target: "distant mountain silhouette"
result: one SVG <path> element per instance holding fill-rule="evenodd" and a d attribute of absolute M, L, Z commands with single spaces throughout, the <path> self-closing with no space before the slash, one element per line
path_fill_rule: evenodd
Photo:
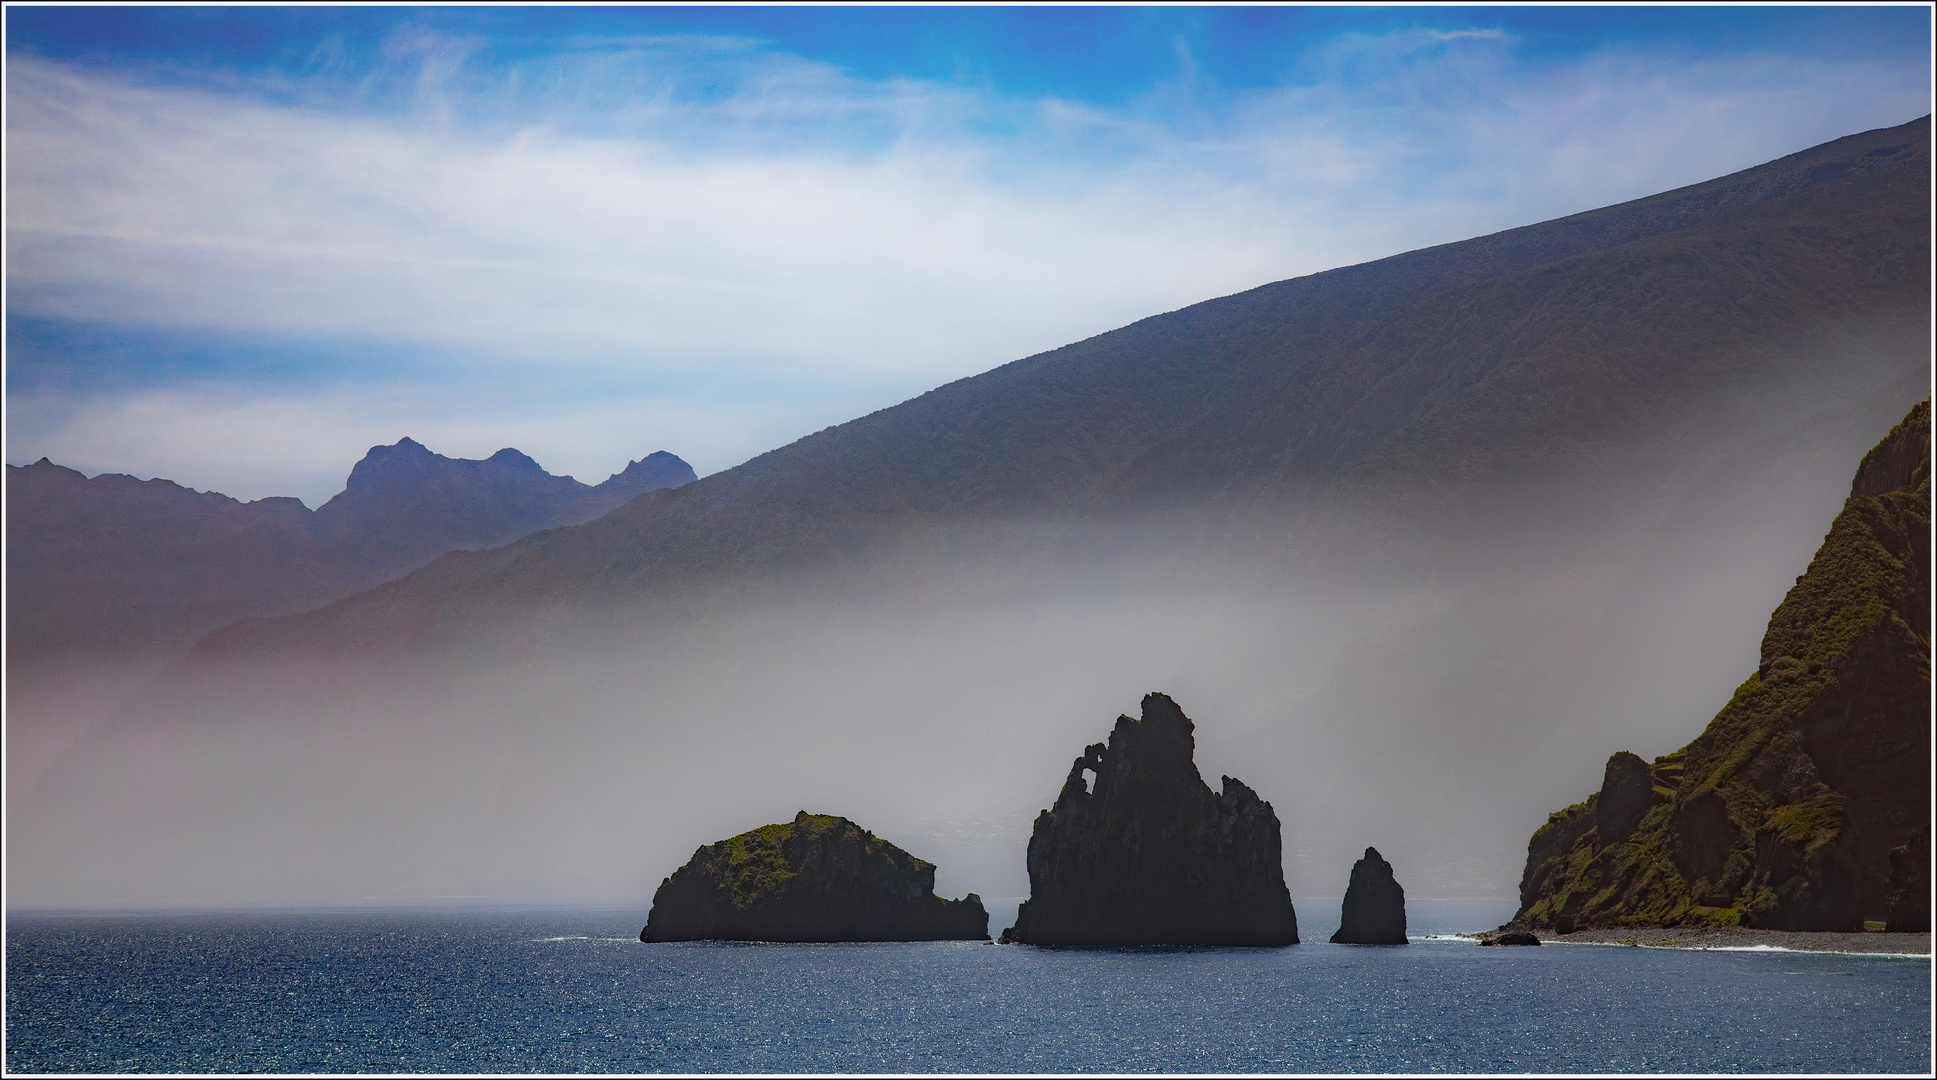
<path fill-rule="evenodd" d="M 10 667 L 18 668 L 21 655 L 64 648 L 109 649 L 170 643 L 245 615 L 301 610 L 361 583 L 338 568 L 312 539 L 312 513 L 296 498 L 273 498 L 243 503 L 218 493 L 193 491 L 164 479 L 144 481 L 118 473 L 92 478 L 42 459 L 30 466 L 6 468 L 8 597 L 6 616 Z"/>
<path fill-rule="evenodd" d="M 305 610 L 397 576 L 451 550 L 496 546 L 544 529 L 587 521 L 646 491 L 692 482 L 694 473 L 684 461 L 661 450 L 595 486 L 547 473 L 524 453 L 508 448 L 483 461 L 445 458 L 406 437 L 393 446 L 375 446 L 353 469 L 345 490 L 313 513 L 295 498 L 271 498 L 245 503 L 217 493 L 193 491 L 165 479 L 144 481 L 120 474 L 85 475 L 43 459 L 26 467 L 7 466 L 7 631 L 12 656 L 59 649 L 110 650 L 180 643 L 238 618 Z"/>
<path fill-rule="evenodd" d="M 207 647 L 369 649 L 457 634 L 503 604 L 659 596 L 821 570 L 868 575 L 884 535 L 942 558 L 985 540 L 991 520 L 1047 522 L 1034 551 L 1121 516 L 1159 516 L 1201 545 L 1277 536 L 1287 509 L 1317 500 L 1356 504 L 1353 514 L 1305 514 L 1279 543 L 1289 551 L 1331 529 L 1333 548 L 1375 561 L 1410 543 L 1414 559 L 1496 522 L 1504 492 L 1540 492 L 1546 500 L 1530 522 L 1590 519 L 1609 503 L 1589 482 L 1659 485 L 1696 467 L 1687 447 L 1712 437 L 1743 446 L 1793 424 L 1806 411 L 1883 392 L 1893 413 L 1920 397 L 1927 363 L 1929 119 L 1838 140 L 1734 175 L 1601 210 L 1274 284 L 1155 317 L 946 385 L 905 403 L 814 434 L 697 483 L 645 498 L 591 523 L 482 553 L 454 554 L 397 584 L 312 615 L 239 624 L 210 639 Z"/>
<path fill-rule="evenodd" d="M 595 486 L 545 472 L 534 459 L 509 447 L 484 460 L 446 459 L 407 437 L 392 446 L 374 446 L 353 469 L 345 489 L 314 512 L 320 535 L 357 553 L 358 560 L 393 576 L 451 550 L 495 547 L 541 530 L 589 521 L 647 491 L 680 486 L 696 479 L 692 468 L 673 454 L 659 450 Z"/>

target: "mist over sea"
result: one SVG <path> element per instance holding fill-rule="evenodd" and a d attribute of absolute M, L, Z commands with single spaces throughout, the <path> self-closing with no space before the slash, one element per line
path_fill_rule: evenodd
<path fill-rule="evenodd" d="M 1332 946 L 1337 899 L 1297 900 L 1303 944 L 1286 948 L 1055 949 L 962 942 L 799 945 L 705 942 L 644 945 L 636 939 L 646 908 L 195 912 L 11 915 L 7 935 L 6 1069 L 10 1072 L 1344 1072 L 1572 1072 L 1917 1073 L 1930 1071 L 1930 957 L 1567 946 L 1484 949 L 1445 934 L 1495 924 L 1511 913 L 1512 901 L 1414 901 L 1408 947 Z"/>

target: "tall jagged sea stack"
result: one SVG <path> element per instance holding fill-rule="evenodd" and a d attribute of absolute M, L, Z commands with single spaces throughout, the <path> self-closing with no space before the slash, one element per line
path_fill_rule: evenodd
<path fill-rule="evenodd" d="M 1003 941 L 1030 944 L 1099 945 L 1284 945 L 1298 942 L 1295 912 L 1282 876 L 1280 825 L 1270 805 L 1234 777 L 1223 777 L 1221 793 L 1212 793 L 1194 766 L 1194 725 L 1169 696 L 1154 692 L 1143 698 L 1141 720 L 1120 715 L 1107 745 L 1093 744 L 1074 763 L 1053 808 L 1039 814 L 1026 856 L 1032 892 Z"/>
<path fill-rule="evenodd" d="M 1623 752 L 1609 760 L 1600 792 L 1552 816 L 1530 841 L 1517 921 L 1569 931 L 1588 926 L 1707 923 L 1793 930 L 1855 931 L 1871 920 L 1897 930 L 1928 929 L 1931 718 L 1930 648 L 1931 404 L 1926 399 L 1863 458 L 1847 500 L 1816 555 L 1769 621 L 1757 668 L 1693 744 L 1649 763 Z"/>

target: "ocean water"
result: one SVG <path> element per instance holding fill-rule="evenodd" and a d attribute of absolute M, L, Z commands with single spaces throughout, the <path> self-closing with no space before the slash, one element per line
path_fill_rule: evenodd
<path fill-rule="evenodd" d="M 1416 902 L 1409 911 L 1415 942 L 1407 947 L 1329 946 L 1337 901 L 1299 901 L 1303 945 L 1286 948 L 1053 949 L 950 942 L 826 945 L 637 942 L 644 910 L 512 910 L 10 915 L 5 953 L 5 1064 L 9 1072 L 417 1072 L 462 1071 L 571 1072 L 1928 1072 L 1931 1068 L 1931 961 L 1927 958 L 1566 946 L 1486 948 L 1432 934 L 1498 924 L 1502 905 Z"/>

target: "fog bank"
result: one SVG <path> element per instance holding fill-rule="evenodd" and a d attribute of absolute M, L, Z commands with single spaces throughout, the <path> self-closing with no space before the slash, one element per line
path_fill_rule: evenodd
<path fill-rule="evenodd" d="M 480 631 L 463 650 L 412 659 L 274 655 L 203 659 L 165 673 L 10 795 L 7 896 L 10 906 L 279 901 L 352 904 L 403 898 L 490 897 L 635 900 L 638 904 L 698 846 L 805 810 L 844 815 L 937 865 L 943 895 L 1026 896 L 1024 853 L 1033 816 L 1052 801 L 1072 760 L 1152 689 L 1171 694 L 1197 723 L 1197 765 L 1209 784 L 1236 775 L 1273 804 L 1283 824 L 1286 880 L 1294 895 L 1338 895 L 1356 855 L 1377 845 L 1413 897 L 1509 897 L 1517 887 L 1527 839 L 1548 814 L 1593 792 L 1610 752 L 1661 755 L 1690 741 L 1754 666 L 1764 624 L 1841 504 L 1858 457 L 1901 413 L 1900 388 L 1751 439 L 1736 431 L 1663 483 L 1582 489 L 1577 497 L 1606 511 L 1573 521 L 1548 500 L 1500 501 L 1456 530 L 1386 540 L 1416 557 L 1331 558 L 1300 516 L 1343 512 L 1337 507 L 1293 507 L 1281 528 L 1308 538 L 1289 558 L 1260 528 L 1213 546 L 1115 521 L 1067 527 L 1046 559 L 1039 529 L 1017 524 L 1033 555 L 996 541 L 932 574 L 908 558 L 868 589 L 818 583 L 744 590 L 678 616 L 631 600 L 595 611 L 547 610 Z"/>

